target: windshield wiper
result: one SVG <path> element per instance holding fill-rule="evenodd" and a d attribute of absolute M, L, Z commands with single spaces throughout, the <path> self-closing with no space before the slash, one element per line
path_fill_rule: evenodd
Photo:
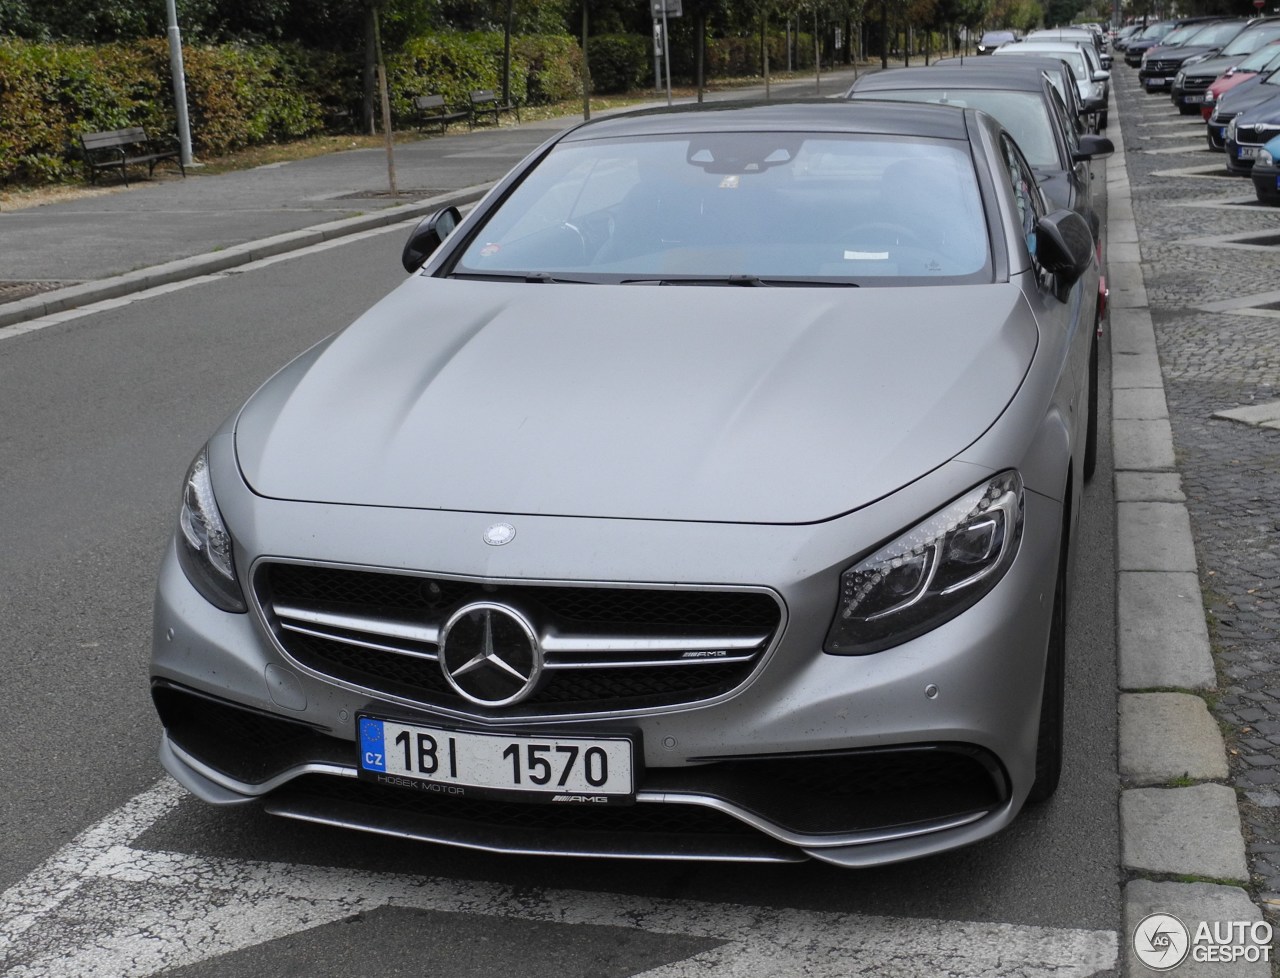
<path fill-rule="evenodd" d="M 447 277 L 468 280 L 484 280 L 518 282 L 534 284 L 599 284 L 598 281 L 554 276 L 544 272 L 510 273 L 455 272 Z"/>
<path fill-rule="evenodd" d="M 669 286 L 682 285 L 709 286 L 769 287 L 859 287 L 858 283 L 846 280 L 814 279 L 767 279 L 752 275 L 731 275 L 720 277 L 637 278 L 621 280 L 620 284 Z"/>

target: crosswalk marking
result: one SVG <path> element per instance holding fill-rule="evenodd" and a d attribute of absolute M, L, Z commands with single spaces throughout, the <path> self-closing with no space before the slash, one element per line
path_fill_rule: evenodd
<path fill-rule="evenodd" d="M 0 897 L 0 973 L 7 978 L 140 978 L 247 948 L 387 906 L 507 918 L 561 925 L 602 925 L 718 940 L 723 945 L 644 973 L 644 978 L 729 978 L 733 976 L 804 976 L 808 978 L 906 978 L 945 975 L 962 978 L 1084 978 L 1115 968 L 1119 955 L 1115 931 L 898 918 L 661 899 L 571 890 L 514 890 L 498 883 L 374 873 L 306 865 L 219 858 L 137 849 L 132 842 L 187 797 L 177 783 L 165 778 L 77 837 Z"/>

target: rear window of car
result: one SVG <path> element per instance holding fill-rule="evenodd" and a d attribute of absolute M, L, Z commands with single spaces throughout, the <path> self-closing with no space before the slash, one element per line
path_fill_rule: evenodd
<path fill-rule="evenodd" d="M 1014 42 L 1017 36 L 1011 31 L 990 31 L 983 34 L 979 43 L 984 46 L 997 46 L 1003 44 Z"/>
<path fill-rule="evenodd" d="M 1057 58 L 1070 64 L 1077 79 L 1090 79 L 1092 72 L 1081 48 L 1074 46 L 1069 48 L 1062 45 L 1038 45 L 1034 42 L 1028 41 L 1008 51 L 1007 57 L 1023 56 L 1041 56 Z M 995 54 L 1005 54 L 1004 48 Z"/>
<path fill-rule="evenodd" d="M 544 274 L 556 281 L 649 282 L 759 278 L 763 284 L 888 284 L 902 280 L 948 282 L 990 279 L 990 252 L 982 199 L 967 143 L 957 141 L 834 134 L 720 132 L 702 134 L 563 141 L 535 166 L 474 234 L 449 274 L 519 278 Z"/>
<path fill-rule="evenodd" d="M 871 91 L 860 93 L 860 97 L 903 101 L 936 103 L 980 109 L 994 117 L 1014 138 L 1027 160 L 1033 167 L 1059 169 L 1062 164 L 1048 109 L 1042 95 L 1036 92 L 992 90 L 946 89 L 939 88 L 895 91 Z"/>

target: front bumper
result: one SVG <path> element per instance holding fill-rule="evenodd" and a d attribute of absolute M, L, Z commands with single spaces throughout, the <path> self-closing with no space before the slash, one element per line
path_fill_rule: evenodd
<path fill-rule="evenodd" d="M 1258 199 L 1273 204 L 1280 204 L 1280 168 L 1273 164 L 1259 164 L 1254 165 L 1251 169 L 1250 176 L 1255 188 Z"/>
<path fill-rule="evenodd" d="M 548 547 L 556 557 L 540 567 L 540 580 L 578 580 L 568 569 L 591 565 L 609 581 L 684 581 L 772 587 L 787 608 L 782 630 L 756 672 L 733 693 L 710 701 L 621 714 L 506 717 L 422 706 L 320 675 L 286 656 L 258 615 L 220 613 L 191 588 L 171 547 L 162 568 L 155 610 L 152 684 L 166 734 L 160 755 L 167 770 L 201 799 L 224 806 L 256 800 L 278 815 L 487 850 L 632 857 L 787 861 L 811 857 L 849 866 L 894 862 L 967 844 L 1000 831 L 1018 812 L 1032 784 L 1040 696 L 1062 518 L 1061 504 L 1028 490 L 1022 546 L 1007 576 L 972 609 L 912 642 L 869 656 L 831 656 L 820 651 L 836 602 L 839 572 L 850 563 L 849 540 L 877 541 L 864 511 L 819 526 L 631 525 L 626 521 L 574 521 L 574 541 Z M 356 781 L 356 717 L 361 711 L 412 721 L 534 733 L 551 729 L 580 736 L 627 731 L 635 735 L 639 780 L 636 804 L 583 813 L 584 805 L 513 805 Z M 421 540 L 446 541 L 459 526 L 469 534 L 486 519 L 474 514 L 406 513 L 254 500 L 255 517 L 232 519 L 236 525 L 259 527 L 261 553 L 279 553 L 294 521 L 332 526 L 345 508 L 345 562 L 388 570 L 422 565 Z M 531 574 L 518 548 L 488 549 L 473 565 L 453 568 L 457 574 L 511 581 Z M 951 470 L 904 492 L 902 526 L 964 487 Z M 557 519 L 529 517 L 520 522 L 527 539 L 554 534 Z M 333 561 L 339 556 L 320 542 L 298 559 Z M 224 507 L 235 508 L 234 494 L 223 494 Z"/>
<path fill-rule="evenodd" d="M 1251 152 L 1255 154 L 1262 147 L 1258 144 L 1240 144 L 1230 139 L 1226 139 L 1223 146 L 1227 168 L 1231 173 L 1239 175 L 1250 175 L 1254 165 L 1254 159 L 1246 154 Z"/>

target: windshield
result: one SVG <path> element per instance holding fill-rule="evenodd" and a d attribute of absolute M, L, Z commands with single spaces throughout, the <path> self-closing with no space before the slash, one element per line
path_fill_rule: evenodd
<path fill-rule="evenodd" d="M 1197 32 L 1185 43 L 1189 46 L 1205 46 L 1210 47 L 1222 45 L 1236 36 L 1242 30 L 1243 24 L 1236 22 L 1212 25 Z"/>
<path fill-rule="evenodd" d="M 1251 54 L 1266 44 L 1280 37 L 1280 22 L 1270 22 L 1255 27 L 1244 32 L 1223 48 L 1220 56 L 1238 56 Z"/>
<path fill-rule="evenodd" d="M 1169 46 L 1174 46 L 1182 43 L 1203 29 L 1203 25 L 1188 25 L 1171 31 L 1163 40 L 1164 45 Z"/>
<path fill-rule="evenodd" d="M 912 138 L 788 132 L 715 132 L 562 142 L 536 165 L 475 233 L 450 274 L 548 281 L 780 285 L 808 283 L 852 285 L 869 278 L 932 281 L 990 281 L 989 251 L 983 203 L 966 144 Z"/>
<path fill-rule="evenodd" d="M 1271 62 L 1280 56 L 1280 44 L 1274 41 L 1242 60 L 1235 70 L 1243 72 L 1258 72 L 1272 66 Z"/>
<path fill-rule="evenodd" d="M 868 91 L 865 96 L 896 101 L 929 102 L 981 109 L 994 117 L 1014 138 L 1029 163 L 1036 168 L 1062 169 L 1062 163 L 1045 100 L 1040 93 L 996 90 L 958 89 L 919 89 L 896 91 Z"/>

